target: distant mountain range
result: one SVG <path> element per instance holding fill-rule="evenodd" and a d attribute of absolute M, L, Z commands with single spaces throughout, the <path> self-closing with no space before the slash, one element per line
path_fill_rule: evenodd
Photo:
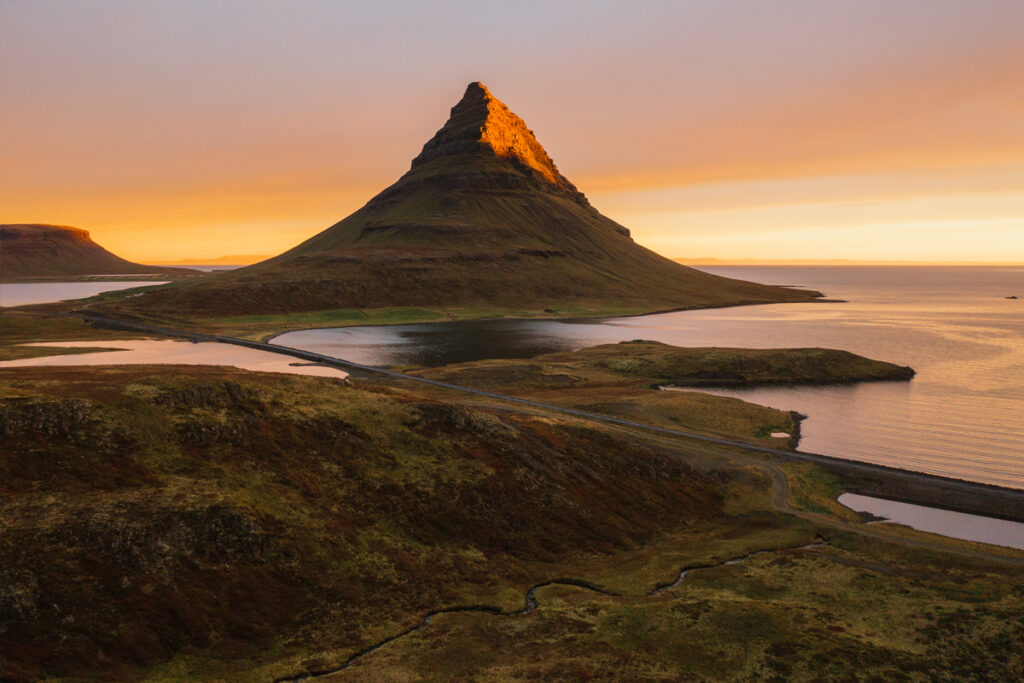
<path fill-rule="evenodd" d="M 214 275 L 170 289 L 150 292 L 122 303 L 128 312 L 191 318 L 249 314 L 282 314 L 303 311 L 421 306 L 474 308 L 491 311 L 540 311 L 553 306 L 646 311 L 811 300 L 817 293 L 727 279 L 684 267 L 633 242 L 627 229 L 601 214 L 558 169 L 527 125 L 479 83 L 471 83 L 442 128 L 427 142 L 407 173 L 349 217 L 279 256 L 248 267 Z"/>

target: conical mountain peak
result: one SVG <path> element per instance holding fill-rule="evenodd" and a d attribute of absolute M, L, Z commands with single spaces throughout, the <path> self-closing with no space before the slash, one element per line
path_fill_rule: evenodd
<path fill-rule="evenodd" d="M 569 310 L 645 312 L 683 308 L 810 300 L 812 293 L 731 280 L 681 266 L 633 242 L 627 229 L 599 212 L 559 171 L 525 123 L 478 82 L 470 83 L 442 128 L 426 143 L 408 171 L 354 213 L 287 252 L 263 262 L 171 289 L 128 299 L 124 306 L 134 311 L 173 316 L 224 316 L 406 307 L 445 311 L 445 316 L 467 311 L 551 312 Z"/>
<path fill-rule="evenodd" d="M 576 195 L 579 191 L 559 173 L 554 163 L 524 121 L 499 100 L 479 81 L 468 85 L 462 98 L 452 109 L 448 121 L 424 147 L 422 152 L 413 162 L 413 169 L 427 162 L 448 157 L 485 153 L 520 164 L 544 181 Z"/>

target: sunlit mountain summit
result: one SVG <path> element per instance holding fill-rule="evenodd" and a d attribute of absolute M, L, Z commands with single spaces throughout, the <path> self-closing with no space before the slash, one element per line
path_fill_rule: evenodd
<path fill-rule="evenodd" d="M 485 311 L 489 313 L 576 310 L 595 312 L 638 312 L 813 299 L 813 293 L 722 278 L 682 266 L 635 243 L 626 228 L 600 213 L 559 170 L 527 124 L 478 82 L 471 83 L 441 129 L 426 143 L 405 174 L 348 217 L 283 254 L 249 267 L 140 297 L 125 305 L 134 309 L 194 316 L 234 314 L 279 314 L 300 311 L 426 306 Z"/>

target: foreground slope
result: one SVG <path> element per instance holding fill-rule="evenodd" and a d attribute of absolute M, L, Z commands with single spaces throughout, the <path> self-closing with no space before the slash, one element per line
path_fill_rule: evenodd
<path fill-rule="evenodd" d="M 722 278 L 679 265 L 633 242 L 627 229 L 601 214 L 560 172 L 524 122 L 478 83 L 471 83 L 445 125 L 428 141 L 408 172 L 349 217 L 280 256 L 249 267 L 171 289 L 150 293 L 123 304 L 131 312 L 194 317 L 271 314 L 338 309 L 374 309 L 401 306 L 434 306 L 541 312 L 546 308 L 571 304 L 594 310 L 615 308 L 634 312 L 775 302 L 811 300 L 813 293 Z"/>
<path fill-rule="evenodd" d="M 285 670 L 301 669 L 301 656 L 360 649 L 434 608 L 483 602 L 517 608 L 527 587 L 550 577 L 576 574 L 605 555 L 633 548 L 680 524 L 702 526 L 723 509 L 725 486 L 675 459 L 598 430 L 366 391 L 333 380 L 253 373 L 222 368 L 137 366 L 121 368 L 27 368 L 0 372 L 0 625 L 0 680 L 66 676 L 130 678 L 178 657 L 194 657 L 197 668 L 178 670 L 176 678 L 240 671 L 299 655 Z"/>
<path fill-rule="evenodd" d="M 339 680 L 680 679 L 966 677 L 1018 680 L 1024 662 L 1024 573 L 1010 565 L 866 540 L 773 510 L 767 482 L 757 468 L 562 419 L 479 406 L 453 405 L 394 387 L 358 387 L 324 379 L 250 373 L 226 368 L 122 367 L 0 369 L 0 680 L 41 679 L 274 680 L 338 668 L 357 653 L 413 629 L 433 609 L 492 607 L 485 612 L 448 613 L 354 662 Z M 650 590 L 674 581 L 684 567 L 704 567 L 656 596 Z M 539 590 L 523 605 L 527 588 L 562 581 Z"/>
<path fill-rule="evenodd" d="M 197 273 L 188 269 L 145 265 L 131 262 L 115 255 L 92 240 L 88 231 L 72 227 L 40 224 L 0 224 L 0 280 L 6 280 L 95 275 L 182 274 Z"/>

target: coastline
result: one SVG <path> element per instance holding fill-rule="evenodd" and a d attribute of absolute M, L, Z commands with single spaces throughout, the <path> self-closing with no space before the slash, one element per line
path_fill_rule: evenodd
<path fill-rule="evenodd" d="M 824 294 L 817 292 L 810 292 L 819 295 L 804 301 L 784 301 L 742 302 L 726 305 L 683 307 L 622 314 L 615 313 L 575 316 L 549 316 L 517 315 L 469 317 L 461 317 L 453 316 L 448 318 L 416 321 L 386 322 L 368 322 L 292 328 L 271 332 L 259 339 L 266 343 L 281 335 L 297 331 L 331 329 L 353 327 L 390 327 L 417 324 L 434 324 L 460 322 L 482 322 L 508 320 L 531 320 L 555 322 L 593 322 L 617 319 L 634 318 L 688 311 L 722 309 L 750 306 L 797 304 L 838 303 L 848 303 L 843 300 L 826 299 Z"/>
<path fill-rule="evenodd" d="M 117 329 L 147 332 L 167 336 L 232 344 L 279 353 L 348 370 L 411 381 L 610 424 L 635 428 L 758 453 L 785 460 L 811 462 L 839 475 L 850 492 L 955 511 L 995 517 L 1024 523 L 1024 490 L 965 480 L 814 453 L 777 449 L 655 426 L 562 407 L 441 382 L 382 368 L 368 366 L 321 354 L 259 341 L 165 328 L 128 321 L 105 318 L 92 314 L 87 316 L 75 315 Z M 949 502 L 959 500 L 965 494 L 973 498 L 965 502 Z"/>

